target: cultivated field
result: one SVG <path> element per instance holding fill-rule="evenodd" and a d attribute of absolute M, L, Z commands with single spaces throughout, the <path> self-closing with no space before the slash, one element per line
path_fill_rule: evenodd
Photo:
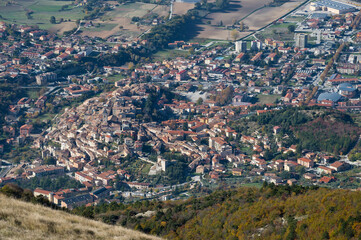
<path fill-rule="evenodd" d="M 197 26 L 199 30 L 197 36 L 196 34 L 196 38 L 200 38 L 218 40 L 232 40 L 231 34 L 231 30 L 227 30 L 223 28 L 204 24 L 200 24 Z M 252 32 L 240 32 L 239 37 L 241 38 L 246 36 Z"/>
<path fill-rule="evenodd" d="M 294 0 L 291 2 L 286 3 L 279 7 L 265 7 L 273 0 L 235 0 L 231 2 L 231 6 L 228 11 L 209 14 L 198 26 L 197 38 L 204 38 L 224 40 L 232 40 L 230 36 L 230 31 L 218 26 L 221 21 L 225 27 L 226 26 L 232 25 L 236 22 L 242 21 L 248 29 L 244 32 L 240 32 L 240 38 L 246 36 L 252 32 L 267 25 L 295 8 L 305 0 Z"/>
<path fill-rule="evenodd" d="M 178 15 L 182 15 L 187 13 L 187 11 L 193 8 L 194 8 L 194 3 L 178 2 L 174 2 L 173 5 L 173 14 Z"/>
<path fill-rule="evenodd" d="M 118 226 L 114 226 L 76 216 L 60 211 L 53 210 L 42 206 L 24 202 L 6 197 L 1 194 L 0 197 L 0 239 L 27 239 L 31 240 L 48 239 L 56 240 L 69 239 L 117 239 L 122 240 L 141 239 L 145 240 L 158 239 L 157 237 L 148 235 Z"/>
<path fill-rule="evenodd" d="M 0 0 L 0 14 L 5 22 L 27 25 L 37 25 L 43 29 L 49 29 L 55 32 L 60 32 L 67 31 L 72 29 L 76 26 L 75 21 L 81 18 L 85 15 L 82 10 L 82 7 L 70 6 L 72 2 L 68 1 L 40 0 L 20 0 L 14 1 Z M 60 18 L 64 18 L 64 22 L 59 24 L 50 24 L 50 16 L 54 16 L 58 21 Z M 30 15 L 30 19 L 27 17 L 26 12 L 34 12 Z M 69 7 L 64 10 L 61 10 L 64 5 L 69 5 Z"/>
<path fill-rule="evenodd" d="M 134 37 L 138 36 L 143 32 L 151 28 L 153 26 L 138 26 L 135 24 L 131 23 L 132 17 L 143 17 L 147 15 L 153 14 L 157 14 L 159 16 L 167 16 L 169 13 L 169 6 L 160 5 L 137 2 L 138 3 L 129 3 L 116 6 L 113 10 L 108 12 L 103 16 L 96 20 L 92 21 L 95 27 L 87 28 L 82 28 L 82 35 L 102 37 L 102 38 L 106 38 L 112 35 L 120 35 L 124 37 Z"/>
<path fill-rule="evenodd" d="M 249 27 L 249 30 L 257 30 L 273 22 L 274 20 L 279 18 L 286 14 L 294 9 L 303 2 L 305 1 L 303 0 L 293 0 L 295 1 L 288 2 L 278 7 L 268 7 L 260 9 L 243 20 L 244 24 Z"/>

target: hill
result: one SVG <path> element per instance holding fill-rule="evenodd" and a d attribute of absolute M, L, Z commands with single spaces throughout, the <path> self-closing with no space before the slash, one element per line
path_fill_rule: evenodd
<path fill-rule="evenodd" d="M 349 152 L 354 147 L 358 140 L 361 133 L 361 129 L 349 114 L 329 109 L 319 108 L 309 108 L 287 108 L 276 111 L 270 111 L 257 116 L 253 116 L 248 119 L 242 119 L 231 123 L 230 126 L 243 135 L 251 135 L 256 131 L 272 137 L 275 125 L 281 127 L 281 131 L 275 138 L 280 138 L 286 148 L 294 144 L 298 146 L 298 153 L 302 150 L 318 151 L 327 152 L 336 155 L 344 154 Z"/>
<path fill-rule="evenodd" d="M 0 194 L 0 239 L 88 239 L 154 239 L 160 239 L 153 236 L 148 236 L 142 233 L 124 228 L 119 226 L 113 226 L 103 223 L 73 215 L 65 212 L 30 203 L 17 200 Z"/>
<path fill-rule="evenodd" d="M 114 205 L 111 210 L 105 205 L 81 210 L 85 212 L 96 211 L 95 218 L 102 219 L 118 219 L 114 224 L 122 224 L 148 233 L 161 235 L 169 239 L 287 239 L 360 239 L 361 235 L 361 191 L 335 190 L 314 187 L 308 188 L 297 186 L 277 186 L 264 184 L 261 189 L 251 188 L 240 188 L 236 190 L 219 190 L 205 197 L 176 202 L 139 202 L 119 208 L 119 211 Z M 153 212 L 154 214 L 143 214 Z"/>

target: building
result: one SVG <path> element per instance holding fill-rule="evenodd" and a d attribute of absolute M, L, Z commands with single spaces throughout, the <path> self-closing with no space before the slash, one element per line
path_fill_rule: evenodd
<path fill-rule="evenodd" d="M 331 169 L 337 172 L 342 171 L 349 169 L 350 165 L 345 162 L 338 161 L 334 162 L 334 163 L 330 165 L 330 169 Z"/>
<path fill-rule="evenodd" d="M 308 43 L 308 35 L 306 34 L 296 34 L 295 37 L 295 47 L 302 48 L 306 48 Z"/>
<path fill-rule="evenodd" d="M 323 166 L 319 166 L 317 169 L 317 171 L 321 174 L 332 174 L 333 170 L 333 169 Z"/>
<path fill-rule="evenodd" d="M 65 174 L 65 169 L 64 167 L 56 166 L 40 166 L 32 169 L 28 169 L 25 171 L 29 174 L 29 178 L 34 177 L 53 176 L 60 176 Z"/>
<path fill-rule="evenodd" d="M 314 161 L 307 158 L 298 158 L 297 161 L 297 163 L 307 168 L 310 168 L 314 166 Z"/>
<path fill-rule="evenodd" d="M 78 196 L 62 199 L 61 202 L 61 207 L 66 207 L 64 208 L 72 209 L 76 207 L 88 204 L 93 202 L 93 196 L 89 194 L 85 194 L 83 195 Z"/>
<path fill-rule="evenodd" d="M 235 49 L 237 53 L 244 52 L 248 51 L 247 50 L 247 42 L 245 41 L 236 41 L 235 44 Z"/>
<path fill-rule="evenodd" d="M 52 72 L 48 72 L 50 73 L 44 73 L 36 76 L 36 81 L 38 85 L 44 85 L 49 81 L 53 81 L 57 80 L 57 74 Z"/>
<path fill-rule="evenodd" d="M 357 89 L 352 86 L 352 84 L 348 83 L 343 83 L 338 86 L 338 93 L 343 96 L 349 98 L 351 98 L 355 96 L 356 94 Z"/>
<path fill-rule="evenodd" d="M 20 128 L 20 135 L 29 136 L 33 128 L 33 127 L 32 125 L 24 124 L 26 125 L 22 125 Z"/>
<path fill-rule="evenodd" d="M 337 14 L 342 14 L 356 11 L 356 9 L 354 6 L 336 1 L 328 0 L 322 0 L 320 1 L 311 3 L 310 8 L 311 11 L 326 11 Z"/>

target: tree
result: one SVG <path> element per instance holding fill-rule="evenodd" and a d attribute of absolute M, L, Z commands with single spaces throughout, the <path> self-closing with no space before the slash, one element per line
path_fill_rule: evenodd
<path fill-rule="evenodd" d="M 196 104 L 198 105 L 202 105 L 203 103 L 203 98 L 200 97 L 197 101 Z"/>
<path fill-rule="evenodd" d="M 292 33 L 295 31 L 295 25 L 290 25 L 288 26 L 288 30 L 291 34 Z"/>
<path fill-rule="evenodd" d="M 182 127 L 183 131 L 188 131 L 188 123 L 186 122 L 183 123 L 183 129 Z"/>
<path fill-rule="evenodd" d="M 131 61 L 128 65 L 128 69 L 134 69 L 134 63 L 132 62 Z"/>
<path fill-rule="evenodd" d="M 51 16 L 50 19 L 50 23 L 52 24 L 56 24 L 56 18 L 53 16 Z"/>
<path fill-rule="evenodd" d="M 244 31 L 245 27 L 243 22 L 240 22 L 240 30 L 241 32 Z"/>
<path fill-rule="evenodd" d="M 239 32 L 235 29 L 234 28 L 231 32 L 231 36 L 234 41 L 236 41 L 239 37 Z"/>

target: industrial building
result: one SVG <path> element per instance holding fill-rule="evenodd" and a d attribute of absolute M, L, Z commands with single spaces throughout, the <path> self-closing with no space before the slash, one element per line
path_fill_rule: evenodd
<path fill-rule="evenodd" d="M 356 11 L 356 9 L 354 6 L 340 2 L 336 1 L 328 0 L 319 0 L 321 1 L 311 3 L 310 8 L 311 11 L 326 11 L 331 12 L 337 14 L 342 14 Z"/>

